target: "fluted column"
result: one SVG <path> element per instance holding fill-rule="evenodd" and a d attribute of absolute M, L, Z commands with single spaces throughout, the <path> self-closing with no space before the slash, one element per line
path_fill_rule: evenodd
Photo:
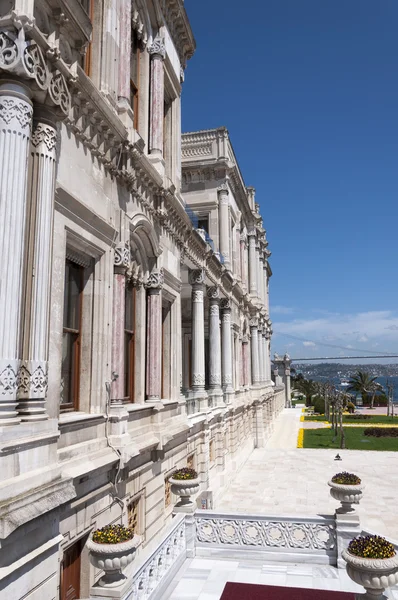
<path fill-rule="evenodd" d="M 19 362 L 20 337 L 22 310 L 22 276 L 27 197 L 28 154 L 33 110 L 28 88 L 16 81 L 0 80 L 0 254 L 1 258 L 0 263 L 0 425 L 11 425 L 20 421 L 16 411 Z"/>
<path fill-rule="evenodd" d="M 260 380 L 259 375 L 259 365 L 258 342 L 258 320 L 255 318 L 250 321 L 251 339 L 251 354 L 252 376 L 252 384 L 258 384 Z"/>
<path fill-rule="evenodd" d="M 130 257 L 130 252 L 128 247 L 124 246 L 118 246 L 115 248 L 114 261 L 113 298 L 113 317 L 112 340 L 112 374 L 117 374 L 117 378 L 112 382 L 112 403 L 123 400 L 125 393 L 125 379 L 124 375 L 125 371 L 125 322 L 126 272 L 129 265 Z"/>
<path fill-rule="evenodd" d="M 231 268 L 231 259 L 229 247 L 229 192 L 227 184 L 225 183 L 218 187 L 219 217 L 219 229 L 220 251 L 224 258 L 225 265 L 227 268 Z"/>
<path fill-rule="evenodd" d="M 263 263 L 264 265 L 263 257 L 260 250 L 259 257 L 259 296 L 262 303 L 265 307 L 264 283 L 263 272 Z"/>
<path fill-rule="evenodd" d="M 257 294 L 257 274 L 258 268 L 257 268 L 256 245 L 256 233 L 254 229 L 248 233 L 249 243 L 249 256 L 248 260 L 249 266 L 249 290 L 250 294 L 256 296 Z"/>
<path fill-rule="evenodd" d="M 258 331 L 258 345 L 259 367 L 259 382 L 262 383 L 264 382 L 264 358 L 263 353 L 262 332 L 262 324 L 259 324 Z"/>
<path fill-rule="evenodd" d="M 160 37 L 157 37 L 150 48 L 149 52 L 151 56 L 150 109 L 150 154 L 163 156 L 163 131 L 164 109 L 164 61 L 166 54 L 164 42 Z"/>
<path fill-rule="evenodd" d="M 247 337 L 248 336 L 244 336 L 242 340 L 242 351 L 243 373 L 243 383 L 245 387 L 249 385 L 250 384 L 249 377 L 249 341 Z"/>
<path fill-rule="evenodd" d="M 263 353 L 264 369 L 264 382 L 269 382 L 269 376 L 268 378 L 269 370 L 269 358 L 268 349 L 267 334 L 267 330 L 266 326 L 264 326 L 262 334 Z"/>
<path fill-rule="evenodd" d="M 43 107 L 39 110 L 35 108 L 33 127 L 30 148 L 31 156 L 29 172 L 29 185 L 28 194 L 30 201 L 28 224 L 28 250 L 27 254 L 23 343 L 23 351 L 19 382 L 18 395 L 19 400 L 18 411 L 22 421 L 37 421 L 47 419 L 45 404 L 48 382 L 48 352 L 52 250 L 57 131 L 51 114 L 47 113 Z"/>
<path fill-rule="evenodd" d="M 162 269 L 151 273 L 146 284 L 147 294 L 147 354 L 146 377 L 146 402 L 157 402 L 161 400 L 161 391 L 162 369 L 161 364 L 162 342 L 162 324 L 161 320 L 162 304 L 161 290 L 163 286 L 163 282 L 164 278 Z"/>
<path fill-rule="evenodd" d="M 192 355 L 191 359 L 192 371 L 192 387 L 196 397 L 205 397 L 205 348 L 204 325 L 204 282 L 205 278 L 203 269 L 198 270 L 193 270 L 189 272 L 189 281 L 192 287 Z"/>
<path fill-rule="evenodd" d="M 263 275 L 264 284 L 264 288 L 265 302 L 264 302 L 267 315 L 269 315 L 269 295 L 268 276 L 268 272 L 267 268 L 268 264 L 267 260 L 264 260 Z"/>
<path fill-rule="evenodd" d="M 223 389 L 226 394 L 233 393 L 232 380 L 232 346 L 231 323 L 231 302 L 228 298 L 221 301 L 222 317 L 222 379 Z"/>
<path fill-rule="evenodd" d="M 221 393 L 221 350 L 220 327 L 220 309 L 219 304 L 220 300 L 219 287 L 212 287 L 207 290 L 207 295 L 209 299 L 209 384 L 210 390 L 214 393 L 218 392 Z"/>

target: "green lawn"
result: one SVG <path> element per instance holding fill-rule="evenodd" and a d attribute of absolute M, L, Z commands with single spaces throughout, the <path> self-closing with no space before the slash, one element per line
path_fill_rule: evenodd
<path fill-rule="evenodd" d="M 366 424 L 376 423 L 383 424 L 394 424 L 398 426 L 398 417 L 388 417 L 385 415 L 373 415 L 367 419 L 354 419 L 347 415 L 343 415 L 343 423 L 355 423 L 359 425 L 363 423 Z M 325 415 L 305 416 L 305 421 L 327 421 Z"/>
<path fill-rule="evenodd" d="M 371 450 L 398 451 L 398 438 L 377 438 L 369 437 L 364 435 L 364 428 L 344 428 L 345 434 L 345 445 L 346 449 L 357 450 Z M 331 448 L 340 449 L 340 436 L 338 435 L 336 441 L 333 443 L 333 433 L 331 429 L 316 429 L 308 430 L 304 430 L 303 448 Z"/>

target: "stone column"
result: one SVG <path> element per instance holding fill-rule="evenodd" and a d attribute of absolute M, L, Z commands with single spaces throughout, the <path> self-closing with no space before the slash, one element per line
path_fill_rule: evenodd
<path fill-rule="evenodd" d="M 221 301 L 222 317 L 222 378 L 223 390 L 227 395 L 233 393 L 232 380 L 232 346 L 231 323 L 231 302 L 228 298 Z"/>
<path fill-rule="evenodd" d="M 257 294 L 257 274 L 258 268 L 257 268 L 256 245 L 256 233 L 254 229 L 248 233 L 249 241 L 249 255 L 248 259 L 249 265 L 249 290 L 250 294 L 256 296 Z"/>
<path fill-rule="evenodd" d="M 112 384 L 112 403 L 121 401 L 125 394 L 124 384 L 125 362 L 125 300 L 126 278 L 126 271 L 129 265 L 130 257 L 129 247 L 123 246 L 119 246 L 115 248 L 114 261 L 113 296 L 113 318 L 112 341 L 112 375 L 116 373 L 117 377 Z"/>
<path fill-rule="evenodd" d="M 18 392 L 19 403 L 18 412 L 22 421 L 38 421 L 47 419 L 45 404 L 48 382 L 48 353 L 52 251 L 57 132 L 53 116 L 43 108 L 35 109 L 34 120 L 30 148 L 31 154 L 28 195 L 30 200 L 28 223 L 28 251 L 26 255 L 26 279 L 23 342 L 23 351 Z"/>
<path fill-rule="evenodd" d="M 290 372 L 291 360 L 289 355 L 285 354 L 283 359 L 284 371 L 285 396 L 285 407 L 290 409 L 291 405 L 291 389 Z"/>
<path fill-rule="evenodd" d="M 151 92 L 150 105 L 150 154 L 157 155 L 163 157 L 163 131 L 164 109 L 164 60 L 166 55 L 165 46 L 161 38 L 157 36 L 149 50 L 151 57 L 151 77 L 150 88 Z"/>
<path fill-rule="evenodd" d="M 269 295 L 268 276 L 268 272 L 267 270 L 268 264 L 267 260 L 264 260 L 263 274 L 264 284 L 264 292 L 265 298 L 264 302 L 267 315 L 269 316 Z"/>
<path fill-rule="evenodd" d="M 231 260 L 229 248 L 229 192 L 227 184 L 225 183 L 218 187 L 219 217 L 219 241 L 220 239 L 219 249 L 224 258 L 225 266 L 230 269 L 231 267 Z"/>
<path fill-rule="evenodd" d="M 264 382 L 264 359 L 263 352 L 262 331 L 263 331 L 262 324 L 259 324 L 258 331 L 258 345 L 259 367 L 259 382 L 262 383 Z"/>
<path fill-rule="evenodd" d="M 189 281 L 192 287 L 192 355 L 191 359 L 192 371 L 192 388 L 196 398 L 206 398 L 205 387 L 205 348 L 204 325 L 204 281 L 205 277 L 203 269 L 191 270 L 189 273 Z"/>
<path fill-rule="evenodd" d="M 263 274 L 263 257 L 260 250 L 259 255 L 259 296 L 262 303 L 265 307 L 264 283 Z"/>
<path fill-rule="evenodd" d="M 27 196 L 28 154 L 33 110 L 29 89 L 21 83 L 4 79 L 0 81 L 0 252 L 0 264 L 0 425 L 11 425 L 21 421 L 16 411 L 17 399 L 18 373 L 20 364 L 19 357 L 22 310 L 22 277 Z"/>
<path fill-rule="evenodd" d="M 243 232 L 240 236 L 239 240 L 240 248 L 240 267 L 241 279 L 244 287 L 248 286 L 247 285 L 246 261 L 245 259 L 246 251 L 246 244 L 245 235 Z"/>
<path fill-rule="evenodd" d="M 258 321 L 256 317 L 250 321 L 251 339 L 251 354 L 252 376 L 252 382 L 254 385 L 258 384 L 260 380 L 259 373 L 259 366 L 258 343 Z"/>
<path fill-rule="evenodd" d="M 262 269 L 260 269 L 260 248 L 259 243 L 257 240 L 255 248 L 256 258 L 256 269 L 257 291 L 257 296 L 261 301 L 262 277 L 260 279 L 260 271 L 262 276 Z"/>
<path fill-rule="evenodd" d="M 209 312 L 209 382 L 210 392 L 213 395 L 222 395 L 221 384 L 221 350 L 220 327 L 220 309 L 219 304 L 220 300 L 219 287 L 212 287 L 208 289 L 207 294 L 210 303 Z"/>
<path fill-rule="evenodd" d="M 162 371 L 161 364 L 162 342 L 162 323 L 161 319 L 162 305 L 161 291 L 164 278 L 162 269 L 151 273 L 146 284 L 147 294 L 147 340 L 146 338 L 147 350 L 146 381 L 146 402 L 159 402 L 161 399 L 161 385 Z"/>
<path fill-rule="evenodd" d="M 267 328 L 268 327 L 264 326 L 262 336 L 263 349 L 264 371 L 264 382 L 269 382 L 269 360 L 268 347 L 267 332 Z"/>
<path fill-rule="evenodd" d="M 249 378 L 249 341 L 247 337 L 248 336 L 244 336 L 242 340 L 242 351 L 243 373 L 243 383 L 246 388 L 250 383 Z"/>
<path fill-rule="evenodd" d="M 119 56 L 119 101 L 130 103 L 130 66 L 131 44 L 131 0 L 120 0 L 120 19 L 119 23 L 120 39 L 119 47 L 120 51 Z"/>
<path fill-rule="evenodd" d="M 272 378 L 271 377 L 271 366 L 270 345 L 270 333 L 268 327 L 267 327 L 264 334 L 265 342 L 266 364 L 266 381 L 270 383 Z"/>

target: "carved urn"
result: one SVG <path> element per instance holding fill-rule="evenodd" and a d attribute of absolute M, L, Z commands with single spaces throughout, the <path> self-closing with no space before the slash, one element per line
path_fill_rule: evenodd
<path fill-rule="evenodd" d="M 345 514 L 355 512 L 355 509 L 351 506 L 354 504 L 359 504 L 361 498 L 363 494 L 364 485 L 361 485 L 361 480 L 356 475 L 344 472 L 336 475 L 328 482 L 330 489 L 330 495 L 341 503 L 341 507 L 336 510 L 337 514 Z"/>
<path fill-rule="evenodd" d="M 116 587 L 124 583 L 126 577 L 122 571 L 126 567 L 133 561 L 140 540 L 139 536 L 135 535 L 132 539 L 114 544 L 94 542 L 91 536 L 87 542 L 87 546 L 90 552 L 90 560 L 94 567 L 98 569 L 102 569 L 105 573 L 98 583 L 102 587 Z"/>
<path fill-rule="evenodd" d="M 346 567 L 347 573 L 352 580 L 365 588 L 367 593 L 365 597 L 371 600 L 381 600 L 385 598 L 383 594 L 386 589 L 395 585 L 398 583 L 398 559 L 397 555 L 390 558 L 377 559 L 375 558 L 364 558 L 350 553 L 349 550 L 344 550 L 341 555 L 347 564 Z"/>
<path fill-rule="evenodd" d="M 194 507 L 194 503 L 191 499 L 191 496 L 198 493 L 200 485 L 200 481 L 197 474 L 193 469 L 185 468 L 175 471 L 169 480 L 171 487 L 172 494 L 178 495 L 180 499 L 175 508 L 182 510 L 192 508 Z"/>

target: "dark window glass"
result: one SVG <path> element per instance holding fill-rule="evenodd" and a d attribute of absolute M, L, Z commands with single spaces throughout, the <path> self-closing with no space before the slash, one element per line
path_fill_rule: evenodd
<path fill-rule="evenodd" d="M 134 378 L 135 356 L 135 295 L 136 291 L 134 287 L 130 285 L 127 285 L 125 295 L 125 397 L 130 402 L 134 402 Z"/>
<path fill-rule="evenodd" d="M 80 358 L 81 336 L 81 321 L 82 299 L 84 268 L 67 259 L 65 267 L 64 302 L 62 367 L 61 378 L 61 407 L 63 410 L 78 409 L 79 391 Z"/>

